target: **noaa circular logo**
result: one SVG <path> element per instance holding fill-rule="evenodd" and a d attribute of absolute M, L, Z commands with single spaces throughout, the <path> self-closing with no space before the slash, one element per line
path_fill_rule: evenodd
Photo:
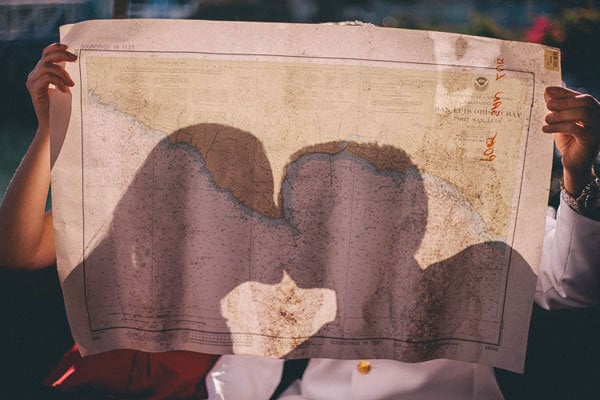
<path fill-rule="evenodd" d="M 478 77 L 475 81 L 475 85 L 477 89 L 482 90 L 486 88 L 488 86 L 489 82 L 487 78 L 483 77 Z"/>

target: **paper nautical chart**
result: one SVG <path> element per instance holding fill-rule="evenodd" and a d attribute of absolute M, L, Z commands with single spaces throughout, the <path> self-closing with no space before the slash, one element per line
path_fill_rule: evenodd
<path fill-rule="evenodd" d="M 53 93 L 53 203 L 59 268 L 69 319 L 75 339 L 86 354 L 126 347 L 154 351 L 181 349 L 210 353 L 252 354 L 273 357 L 384 358 L 413 362 L 443 357 L 485 363 L 518 371 L 522 366 L 543 231 L 552 143 L 540 130 L 544 113 L 540 100 L 544 85 L 560 82 L 556 50 L 536 45 L 433 32 L 354 26 L 132 20 L 86 22 L 62 28 L 62 40 L 80 58 L 66 67 L 76 83 L 71 96 Z"/>

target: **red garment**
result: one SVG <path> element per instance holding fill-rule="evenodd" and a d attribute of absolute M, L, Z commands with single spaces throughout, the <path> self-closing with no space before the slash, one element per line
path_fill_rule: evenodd
<path fill-rule="evenodd" d="M 159 353 L 150 353 L 133 350 L 116 350 L 89 356 L 81 357 L 75 344 L 44 382 L 45 385 L 54 387 L 78 399 L 146 399 L 150 400 L 173 399 L 202 399 L 207 398 L 204 378 L 220 356 L 184 351 L 174 351 Z"/>

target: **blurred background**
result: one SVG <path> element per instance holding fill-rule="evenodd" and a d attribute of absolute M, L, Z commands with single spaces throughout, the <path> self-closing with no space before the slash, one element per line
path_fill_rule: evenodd
<path fill-rule="evenodd" d="M 263 21 L 307 23 L 358 20 L 388 27 L 437 30 L 548 44 L 561 48 L 563 55 L 563 77 L 567 86 L 600 95 L 600 53 L 597 48 L 600 37 L 600 13 L 595 0 L 504 0 L 457 0 L 453 1 L 427 0 L 414 1 L 406 0 L 274 0 L 267 1 L 251 0 L 106 0 L 0 0 L 0 81 L 3 95 L 0 100 L 0 196 L 4 195 L 5 189 L 34 132 L 35 121 L 25 84 L 28 72 L 33 68 L 45 46 L 58 40 L 59 25 L 91 19 L 121 17 L 132 18 L 174 18 Z"/>
<path fill-rule="evenodd" d="M 0 100 L 0 197 L 4 195 L 6 187 L 35 130 L 35 121 L 25 83 L 28 74 L 39 58 L 42 49 L 47 45 L 58 40 L 59 25 L 90 19 L 121 17 L 132 18 L 172 18 L 267 21 L 306 23 L 358 20 L 388 27 L 437 30 L 548 44 L 561 48 L 563 55 L 563 76 L 567 86 L 600 95 L 600 53 L 597 48 L 600 37 L 600 13 L 595 0 L 504 0 L 458 0 L 452 1 L 430 0 L 271 0 L 267 1 L 251 0 L 63 0 L 0 0 L 0 81 L 3 95 Z"/>
<path fill-rule="evenodd" d="M 25 82 L 45 46 L 58 40 L 59 25 L 90 19 L 116 18 L 176 18 L 311 23 L 358 20 L 385 27 L 436 30 L 547 44 L 561 48 L 563 77 L 567 86 L 600 97 L 600 12 L 597 0 L 460 0 L 452 1 L 430 0 L 411 1 L 407 0 L 171 0 L 107 0 L 0 0 L 0 188 L 0 198 L 35 132 L 36 123 Z M 0 272 L 0 398 L 41 398 L 48 395 L 39 391 L 38 383 L 72 343 L 68 330 L 55 268 L 35 273 Z M 597 309 L 546 312 L 536 307 L 532 319 L 526 373 L 521 375 L 498 371 L 498 377 L 507 400 L 515 399 L 600 398 L 600 317 Z"/>

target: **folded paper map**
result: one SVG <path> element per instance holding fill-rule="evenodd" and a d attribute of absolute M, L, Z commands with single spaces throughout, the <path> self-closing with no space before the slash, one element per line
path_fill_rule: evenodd
<path fill-rule="evenodd" d="M 361 26 L 160 20 L 102 20 L 63 26 L 60 40 L 80 57 L 65 67 L 76 83 L 69 94 L 52 93 L 52 190 L 58 266 L 72 333 L 84 355 L 125 347 L 148 351 L 186 350 L 223 354 L 251 354 L 271 357 L 384 358 L 410 362 L 447 358 L 483 363 L 517 371 L 522 369 L 543 233 L 553 141 L 541 132 L 545 110 L 541 95 L 548 84 L 560 84 L 559 51 L 544 46 L 454 34 Z"/>

